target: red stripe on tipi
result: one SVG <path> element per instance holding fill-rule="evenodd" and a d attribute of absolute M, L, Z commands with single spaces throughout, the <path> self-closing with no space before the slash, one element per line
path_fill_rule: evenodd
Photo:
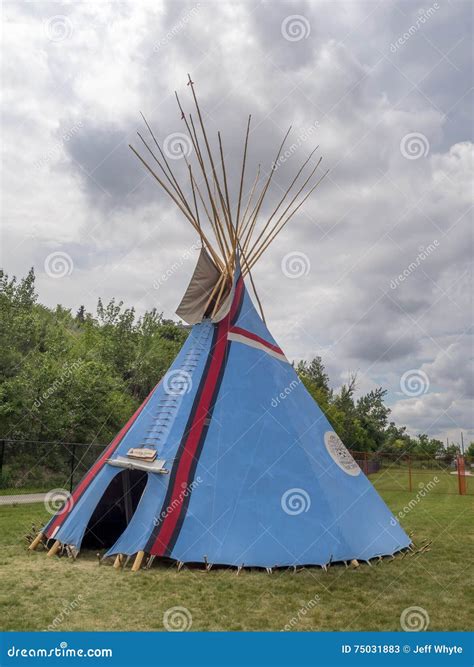
<path fill-rule="evenodd" d="M 46 536 L 50 537 L 56 528 L 60 526 L 69 515 L 75 504 L 80 498 L 91 482 L 104 465 L 106 460 L 111 456 L 136 420 L 147 404 L 158 385 L 150 392 L 150 393 L 144 401 L 116 436 L 104 452 L 81 481 L 74 491 L 71 497 L 65 505 L 69 508 L 67 512 L 63 513 L 60 510 L 46 531 Z"/>
<path fill-rule="evenodd" d="M 224 362 L 227 345 L 227 335 L 229 331 L 230 323 L 234 318 L 239 308 L 243 287 L 243 279 L 241 275 L 237 281 L 233 301 L 229 313 L 218 325 L 217 339 L 211 352 L 212 356 L 203 387 L 199 397 L 193 421 L 189 429 L 187 437 L 177 468 L 173 483 L 172 493 L 169 499 L 168 507 L 174 510 L 170 512 L 164 507 L 165 515 L 159 533 L 150 550 L 150 555 L 165 556 L 182 512 L 182 507 L 185 497 L 183 490 L 189 491 L 192 480 L 191 473 L 207 417 L 210 409 L 221 370 Z"/>
<path fill-rule="evenodd" d="M 283 350 L 276 345 L 270 343 L 256 334 L 247 330 L 243 329 L 239 327 L 231 327 L 229 333 L 237 334 L 250 339 L 257 342 L 267 348 L 284 356 Z"/>
<path fill-rule="evenodd" d="M 165 555 L 169 544 L 181 514 L 181 507 L 185 497 L 183 491 L 189 488 L 191 480 L 190 475 L 208 414 L 221 368 L 224 361 L 227 343 L 228 321 L 228 316 L 218 324 L 217 340 L 212 353 L 212 358 L 196 410 L 193 422 L 189 430 L 185 445 L 179 461 L 168 506 L 173 508 L 173 512 L 168 512 L 163 520 L 159 533 L 150 551 L 151 555 Z"/>

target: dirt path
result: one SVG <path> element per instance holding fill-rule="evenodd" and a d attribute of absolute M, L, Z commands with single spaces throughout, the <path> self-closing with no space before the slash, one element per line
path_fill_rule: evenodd
<path fill-rule="evenodd" d="M 0 506 L 5 505 L 22 504 L 43 502 L 47 493 L 31 493 L 33 494 L 0 495 Z"/>

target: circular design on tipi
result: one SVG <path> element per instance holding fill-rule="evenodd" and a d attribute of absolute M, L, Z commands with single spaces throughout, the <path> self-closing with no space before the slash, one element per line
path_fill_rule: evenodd
<path fill-rule="evenodd" d="M 359 466 L 342 442 L 338 435 L 333 431 L 327 431 L 324 435 L 324 443 L 329 454 L 335 463 L 346 473 L 352 476 L 357 476 L 360 474 L 361 470 Z"/>

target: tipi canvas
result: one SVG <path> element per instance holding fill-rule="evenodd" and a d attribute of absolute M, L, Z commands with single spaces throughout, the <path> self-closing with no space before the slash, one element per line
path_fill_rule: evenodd
<path fill-rule="evenodd" d="M 50 555 L 64 547 L 75 555 L 82 546 L 105 547 L 105 557 L 114 557 L 117 568 L 133 555 L 135 570 L 155 557 L 166 557 L 181 563 L 221 564 L 239 567 L 322 566 L 338 561 L 361 561 L 391 554 L 409 546 L 411 542 L 297 376 L 295 370 L 267 328 L 247 289 L 253 284 L 251 267 L 316 186 L 307 186 L 315 168 L 294 197 L 290 194 L 309 159 L 305 162 L 272 216 L 264 225 L 259 219 L 263 200 L 269 188 L 274 168 L 264 181 L 259 193 L 253 184 L 246 206 L 243 199 L 250 118 L 245 137 L 238 201 L 232 212 L 220 134 L 219 139 L 219 162 L 213 155 L 190 79 L 200 125 L 182 112 L 197 160 L 199 179 L 189 163 L 189 190 L 179 183 L 152 132 L 159 158 L 141 138 L 161 170 L 161 176 L 139 155 L 142 161 L 199 234 L 202 247 L 194 274 L 177 312 L 193 328 L 171 368 L 77 486 L 66 506 L 49 523 L 31 546 L 47 540 Z"/>

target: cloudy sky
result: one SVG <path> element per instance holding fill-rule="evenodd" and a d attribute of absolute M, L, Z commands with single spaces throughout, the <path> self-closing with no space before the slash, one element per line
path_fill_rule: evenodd
<path fill-rule="evenodd" d="M 273 203 L 314 146 L 331 172 L 258 263 L 254 273 L 269 327 L 291 360 L 322 355 L 335 388 L 357 371 L 362 392 L 380 384 L 387 387 L 394 420 L 413 431 L 459 441 L 461 430 L 472 439 L 472 298 L 470 293 L 472 146 L 471 7 L 461 0 L 381 2 L 91 2 L 53 3 L 24 1 L 4 3 L 3 54 L 3 268 L 19 277 L 34 265 L 42 303 L 94 310 L 98 298 L 116 297 L 140 311 L 153 307 L 172 317 L 194 267 L 196 238 L 191 228 L 170 205 L 129 150 L 141 125 L 140 110 L 172 151 L 173 133 L 184 131 L 174 96 L 176 89 L 187 109 L 192 110 L 186 72 L 191 72 L 211 135 L 221 129 L 231 181 L 236 182 L 247 115 L 252 114 L 247 192 L 260 162 L 266 173 L 285 130 L 292 124 L 288 158 L 278 168 L 268 204 Z"/>

